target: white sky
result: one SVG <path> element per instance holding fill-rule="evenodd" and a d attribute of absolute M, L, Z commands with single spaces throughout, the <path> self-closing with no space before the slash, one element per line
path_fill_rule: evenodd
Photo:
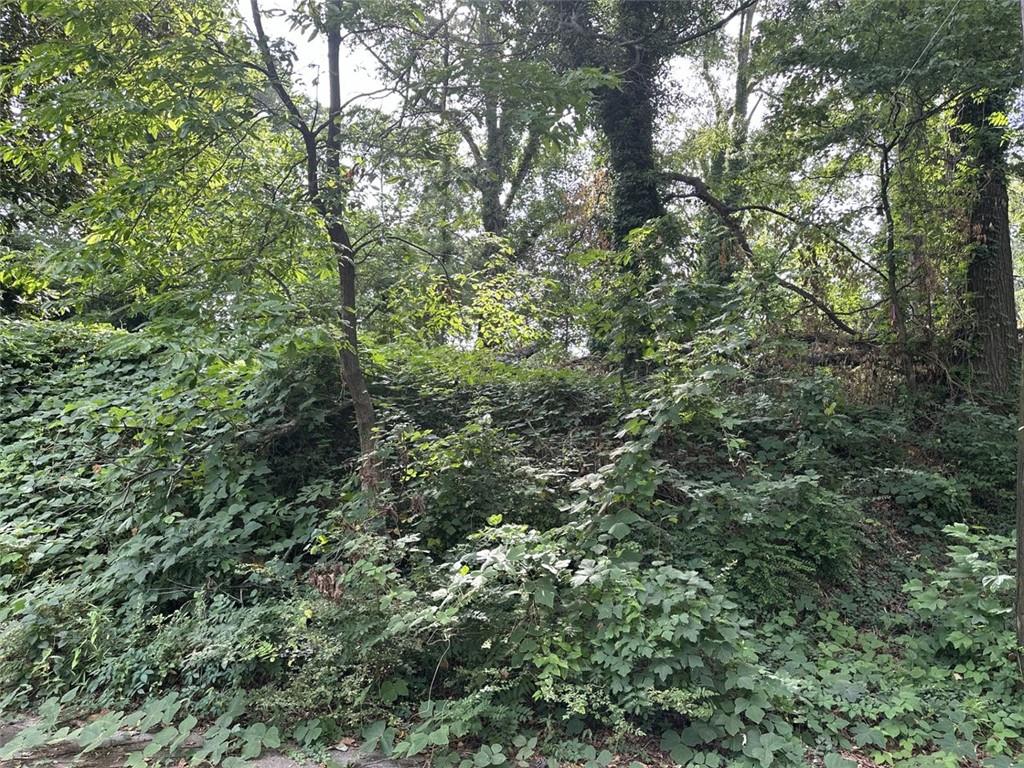
<path fill-rule="evenodd" d="M 293 0 L 260 0 L 259 5 L 263 13 L 263 25 L 268 36 L 272 38 L 282 38 L 292 43 L 296 56 L 294 68 L 296 75 L 296 83 L 306 94 L 322 103 L 326 101 L 327 93 L 326 72 L 323 78 L 317 78 L 326 65 L 326 43 L 321 35 L 310 41 L 301 31 L 292 29 L 286 13 L 294 8 Z M 369 93 L 382 87 L 374 69 L 374 59 L 362 49 L 351 51 L 343 48 L 341 73 L 343 102 L 360 94 Z M 252 18 L 250 0 L 236 0 L 238 10 L 247 27 L 252 31 Z"/>

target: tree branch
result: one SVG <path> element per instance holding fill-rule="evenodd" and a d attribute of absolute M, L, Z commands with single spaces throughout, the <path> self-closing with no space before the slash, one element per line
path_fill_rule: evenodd
<path fill-rule="evenodd" d="M 509 189 L 502 206 L 507 215 L 531 170 L 540 148 L 540 135 L 530 128 L 527 138 L 519 163 L 511 181 Z"/>
<path fill-rule="evenodd" d="M 679 173 L 662 173 L 665 179 L 686 184 L 693 190 L 692 196 L 700 200 L 715 212 L 732 235 L 747 258 L 753 258 L 753 251 L 742 227 L 734 216 L 735 210 L 715 196 L 701 178 Z M 854 337 L 860 337 L 861 333 L 841 319 L 834 310 L 826 303 L 802 287 L 775 275 L 775 280 L 778 285 L 799 295 L 820 310 L 837 328 Z"/>
<path fill-rule="evenodd" d="M 676 39 L 675 43 L 680 46 L 714 33 L 721 29 L 726 25 L 734 18 L 755 4 L 758 0 L 745 0 L 727 15 L 716 22 L 695 32 L 680 37 Z"/>
<path fill-rule="evenodd" d="M 295 127 L 305 136 L 311 134 L 310 129 L 281 79 L 263 26 L 258 0 L 250 0 L 257 45 L 264 62 L 265 72 L 269 83 L 282 102 L 294 122 Z"/>

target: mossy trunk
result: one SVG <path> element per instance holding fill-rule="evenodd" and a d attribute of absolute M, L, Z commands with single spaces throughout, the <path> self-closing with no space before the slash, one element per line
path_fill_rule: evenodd
<path fill-rule="evenodd" d="M 967 271 L 967 287 L 971 311 L 969 331 L 971 368 L 980 384 L 996 394 L 1009 394 L 1015 379 L 1017 352 L 1017 327 L 1011 247 L 1005 151 L 1005 128 L 991 124 L 990 117 L 1005 110 L 1005 100 L 995 93 L 980 101 L 968 100 L 960 107 L 960 121 L 967 129 L 967 149 L 972 168 L 971 202 L 967 213 L 969 257 Z"/>
<path fill-rule="evenodd" d="M 624 39 L 642 39 L 628 46 L 619 88 L 602 87 L 597 94 L 598 119 L 608 145 L 609 165 L 612 177 L 612 236 L 616 249 L 622 249 L 631 230 L 643 226 L 648 220 L 665 215 L 665 208 L 658 185 L 654 146 L 655 109 L 655 80 L 660 63 L 658 57 L 641 42 L 654 22 L 652 4 L 641 2 L 621 2 L 619 36 Z"/>

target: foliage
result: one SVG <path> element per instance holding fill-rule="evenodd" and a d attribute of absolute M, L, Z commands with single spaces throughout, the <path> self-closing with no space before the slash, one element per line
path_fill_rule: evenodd
<path fill-rule="evenodd" d="M 1020 137 L 1009 110 L 1020 84 L 1016 7 L 1007 0 L 919 0 L 659 3 L 514 0 L 301 0 L 285 11 L 219 0 L 25 0 L 0 6 L 0 708 L 40 716 L 0 751 L 0 762 L 65 739 L 90 752 L 120 728 L 148 734 L 129 766 L 234 765 L 288 744 L 322 760 L 339 740 L 445 768 L 710 766 L 1014 766 L 1024 753 L 1021 659 L 1013 634 L 1015 418 L 1007 415 L 1014 350 L 1010 180 Z M 303 72 L 327 38 L 326 105 Z M 366 59 L 380 90 L 349 94 Z"/>
<path fill-rule="evenodd" d="M 992 675 L 998 675 L 1006 661 L 1017 653 L 1012 634 L 1012 603 L 1015 592 L 1015 577 L 1010 573 L 1015 544 L 1010 537 L 991 534 L 986 536 L 973 532 L 962 522 L 946 528 L 946 533 L 957 543 L 947 548 L 950 564 L 943 569 L 930 573 L 928 581 L 912 580 L 905 587 L 911 596 L 910 607 L 928 627 L 927 637 L 935 645 L 928 650 L 937 657 L 946 656 L 966 666 L 956 665 L 957 672 L 970 676 L 977 667 L 976 682 L 987 682 Z"/>
<path fill-rule="evenodd" d="M 1013 418 L 1005 414 L 983 408 L 971 402 L 943 406 L 934 416 L 934 428 L 927 431 L 924 447 L 948 468 L 948 472 L 956 477 L 961 484 L 968 489 L 972 500 L 987 516 L 986 523 L 998 530 L 1007 526 L 1005 511 L 1011 507 L 1013 498 L 1012 480 L 1015 470 L 1012 437 L 1016 426 Z"/>
<path fill-rule="evenodd" d="M 964 758 L 992 766 L 1009 766 L 1019 753 L 1024 715 L 1016 692 L 1020 683 L 1011 621 L 1014 578 L 1007 573 L 1012 544 L 1005 536 L 973 534 L 963 523 L 945 529 L 955 543 L 949 547 L 950 565 L 933 569 L 904 585 L 910 600 L 908 615 L 893 615 L 881 629 L 868 632 L 848 624 L 836 613 L 828 613 L 807 624 L 798 624 L 792 615 L 782 615 L 760 630 L 781 675 L 796 693 L 796 714 L 821 743 L 851 749 L 871 749 L 880 763 L 904 766 L 959 765 Z"/>
<path fill-rule="evenodd" d="M 891 466 L 901 449 L 876 450 L 888 422 L 872 411 L 840 410 L 834 383 L 783 379 L 751 388 L 745 369 L 724 365 L 732 349 L 708 342 L 712 363 L 688 372 L 686 384 L 657 384 L 621 422 L 618 439 L 607 441 L 600 402 L 615 391 L 584 375 L 510 367 L 476 351 L 458 361 L 405 347 L 377 349 L 374 356 L 390 400 L 385 454 L 396 469 L 384 519 L 374 515 L 333 458 L 356 451 L 337 431 L 345 407 L 330 395 L 334 358 L 315 331 L 297 331 L 265 352 L 236 338 L 230 363 L 218 351 L 228 339 L 197 335 L 188 347 L 149 332 L 131 334 L 98 327 L 9 322 L 4 340 L 9 436 L 4 456 L 3 588 L 9 596 L 0 669 L 12 703 L 78 690 L 78 700 L 113 704 L 178 690 L 196 717 L 223 712 L 233 691 L 247 692 L 247 719 L 318 739 L 356 727 L 397 755 L 413 755 L 472 737 L 488 747 L 471 759 L 514 763 L 516 750 L 561 750 L 559 738 L 606 727 L 625 745 L 653 730 L 674 759 L 761 765 L 798 762 L 806 748 L 865 749 L 899 741 L 903 750 L 940 748 L 945 725 L 913 726 L 935 704 L 893 705 L 915 691 L 914 668 L 937 680 L 947 664 L 982 687 L 991 715 L 968 708 L 959 734 L 976 733 L 990 754 L 1012 749 L 1014 720 L 1006 678 L 1008 577 L 994 558 L 1007 551 L 1007 539 L 964 539 L 948 572 L 908 584 L 912 612 L 898 628 L 904 649 L 888 660 L 837 616 L 803 627 L 780 615 L 753 632 L 728 586 L 770 614 L 807 605 L 792 597 L 840 580 L 858 558 L 859 474 L 866 465 L 901 481 L 891 500 L 914 515 L 934 494 L 915 499 L 906 479 L 922 477 L 946 499 L 943 475 Z M 861 704 L 828 698 L 840 679 L 887 684 Z M 612 462 L 586 475 L 587 461 L 612 444 Z M 564 407 L 593 401 L 589 423 Z M 579 429 L 590 429 L 594 443 L 572 449 Z M 529 419 L 548 408 L 552 419 L 539 429 Z M 894 676 L 891 666 L 913 662 L 911 670 Z M 534 734 L 515 747 L 514 733 Z"/>
<path fill-rule="evenodd" d="M 911 516 L 913 523 L 912 530 L 921 533 L 938 528 L 970 511 L 970 501 L 958 482 L 938 473 L 918 469 L 898 468 L 883 470 L 877 481 L 877 491 L 880 497 L 887 499 Z"/>
<path fill-rule="evenodd" d="M 26 686 L 48 688 L 80 685 L 83 692 L 105 697 L 136 696 L 187 672 L 159 663 L 160 644 L 135 646 L 149 631 L 163 627 L 162 612 L 176 613 L 186 622 L 201 622 L 207 601 L 226 609 L 224 594 L 242 595 L 276 570 L 279 577 L 295 571 L 288 554 L 301 550 L 313 526 L 315 508 L 296 494 L 304 483 L 298 465 L 289 461 L 286 435 L 301 425 L 318 422 L 315 395 L 299 413 L 293 412 L 295 392 L 287 379 L 269 379 L 258 354 L 229 359 L 200 336 L 188 344 L 110 330 L 16 323 L 3 326 L 5 407 L 2 471 L 4 587 L 11 599 L 5 602 L 4 685 L 10 696 L 20 696 Z M 256 620 L 236 615 L 222 626 L 218 620 L 206 624 L 204 630 L 226 638 L 234 621 L 253 628 Z M 110 661 L 111 655 L 141 652 L 154 662 Z M 213 685 L 224 667 L 199 665 L 196 669 Z M 287 468 L 288 487 L 274 473 Z M 236 651 L 212 642 L 229 655 Z"/>

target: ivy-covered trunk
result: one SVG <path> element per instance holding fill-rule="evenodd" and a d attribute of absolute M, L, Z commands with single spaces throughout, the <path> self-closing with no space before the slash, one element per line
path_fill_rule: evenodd
<path fill-rule="evenodd" d="M 622 2 L 619 7 L 620 17 L 619 37 L 623 40 L 641 40 L 628 45 L 619 87 L 603 87 L 597 94 L 599 121 L 608 146 L 609 164 L 612 177 L 612 235 L 616 250 L 623 247 L 630 232 L 651 219 L 664 216 L 665 208 L 658 188 L 654 146 L 655 110 L 655 79 L 660 62 L 657 55 L 643 41 L 653 24 L 653 3 Z"/>
<path fill-rule="evenodd" d="M 971 163 L 971 197 L 967 214 L 969 255 L 967 271 L 967 285 L 972 316 L 969 330 L 971 367 L 982 385 L 996 393 L 1008 394 L 1015 378 L 1015 361 L 1017 357 L 1017 323 L 1014 292 L 1005 152 L 1005 127 L 991 122 L 992 115 L 1002 114 L 1006 99 L 995 93 L 981 100 L 967 99 L 960 109 L 960 122 L 966 127 L 967 149 Z"/>
<path fill-rule="evenodd" d="M 598 66 L 619 77 L 616 86 L 601 86 L 593 92 L 597 122 L 606 142 L 611 183 L 611 240 L 615 251 L 626 252 L 629 233 L 649 221 L 664 216 L 666 211 L 660 188 L 654 146 L 656 107 L 656 77 L 666 52 L 655 43 L 660 25 L 658 4 L 620 0 L 615 9 L 616 23 L 611 44 L 599 39 L 593 23 L 594 7 L 585 0 L 570 0 L 557 4 L 562 38 L 572 67 Z M 638 278 L 631 295 L 624 296 L 619 312 L 619 343 L 624 369 L 633 370 L 642 357 L 646 341 L 652 334 L 651 321 L 646 312 L 644 291 L 657 281 L 661 266 L 659 254 L 651 248 L 630 254 L 620 261 L 623 274 Z"/>
<path fill-rule="evenodd" d="M 491 89 L 487 89 L 484 94 L 483 114 L 486 133 L 486 142 L 482 152 L 482 165 L 478 170 L 477 186 L 480 194 L 481 221 L 484 232 L 493 238 L 501 237 L 505 230 L 506 216 L 501 196 L 506 179 L 506 132 L 497 94 Z M 479 19 L 479 36 L 481 56 L 494 66 L 500 54 L 498 49 L 499 43 L 494 38 L 491 19 L 485 4 Z M 489 269 L 493 266 L 492 262 L 499 250 L 495 239 L 488 238 L 482 251 L 483 267 Z"/>

